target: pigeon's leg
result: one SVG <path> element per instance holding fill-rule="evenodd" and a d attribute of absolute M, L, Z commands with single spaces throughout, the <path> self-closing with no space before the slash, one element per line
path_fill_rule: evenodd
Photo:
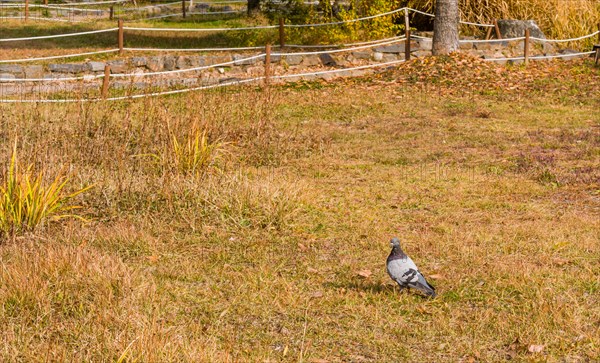
<path fill-rule="evenodd" d="M 406 287 L 406 286 L 401 285 L 403 284 L 398 284 L 400 293 L 402 294 L 404 290 L 408 289 Z"/>

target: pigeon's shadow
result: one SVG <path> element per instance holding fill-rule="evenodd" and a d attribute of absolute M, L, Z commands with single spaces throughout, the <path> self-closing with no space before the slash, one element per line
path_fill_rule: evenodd
<path fill-rule="evenodd" d="M 338 289 L 343 288 L 349 290 L 353 290 L 367 292 L 371 294 L 383 294 L 398 293 L 398 287 L 388 284 L 377 283 L 369 282 L 365 282 L 349 281 L 344 283 L 336 282 L 329 282 L 324 284 L 325 287 L 330 288 Z"/>

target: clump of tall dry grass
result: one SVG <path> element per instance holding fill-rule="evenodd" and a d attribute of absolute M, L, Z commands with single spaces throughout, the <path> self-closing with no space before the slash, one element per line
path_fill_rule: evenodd
<path fill-rule="evenodd" d="M 483 23 L 490 23 L 495 19 L 534 19 L 549 38 L 566 38 L 577 37 L 597 31 L 600 20 L 600 2 L 593 0 L 573 0 L 569 1 L 555 0 L 489 0 L 485 1 L 473 0 L 464 0 L 459 3 L 462 20 Z M 407 5 L 417 9 L 433 13 L 435 0 L 408 0 Z"/>
<path fill-rule="evenodd" d="M 83 218 L 71 212 L 79 206 L 67 204 L 71 199 L 91 188 L 91 185 L 68 194 L 65 190 L 70 178 L 61 171 L 49 183 L 45 183 L 45 171 L 35 173 L 32 163 L 21 170 L 17 156 L 17 143 L 15 142 L 10 162 L 0 186 L 0 236 L 4 238 L 12 237 L 35 229 L 49 220 L 58 220 L 66 218 Z"/>

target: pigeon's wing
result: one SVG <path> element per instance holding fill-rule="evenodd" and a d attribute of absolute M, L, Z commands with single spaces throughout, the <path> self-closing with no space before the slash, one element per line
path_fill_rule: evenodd
<path fill-rule="evenodd" d="M 420 291 L 429 296 L 436 297 L 435 288 L 428 283 L 425 278 L 418 270 L 414 269 L 410 269 L 404 273 L 405 278 L 407 281 L 407 285 L 410 287 Z"/>
<path fill-rule="evenodd" d="M 387 263 L 387 271 L 391 278 L 395 281 L 402 286 L 408 286 L 408 285 L 412 278 L 406 273 L 412 270 L 417 271 L 416 267 L 414 263 L 411 259 L 407 257 L 408 258 L 396 259 L 392 260 Z"/>

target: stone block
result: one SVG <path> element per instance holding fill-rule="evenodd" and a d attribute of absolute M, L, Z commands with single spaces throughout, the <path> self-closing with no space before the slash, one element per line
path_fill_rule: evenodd
<path fill-rule="evenodd" d="M 255 64 L 259 62 L 264 62 L 264 60 L 260 58 L 246 59 L 252 56 L 236 54 L 234 56 L 233 54 L 234 65 L 238 66 L 247 65 L 251 65 Z"/>
<path fill-rule="evenodd" d="M 299 55 L 287 55 L 289 56 L 285 56 L 285 61 L 288 65 L 295 66 L 293 65 L 298 65 L 303 61 L 303 57 Z"/>
<path fill-rule="evenodd" d="M 23 67 L 20 65 L 4 65 L 0 64 L 0 73 L 11 73 L 17 75 L 21 75 L 23 72 Z"/>
<path fill-rule="evenodd" d="M 131 65 L 135 67 L 142 67 L 146 66 L 147 62 L 147 57 L 132 57 L 130 60 Z"/>
<path fill-rule="evenodd" d="M 153 72 L 157 72 L 163 70 L 164 66 L 164 62 L 163 58 L 159 56 L 154 56 L 156 57 L 151 57 L 147 59 L 147 61 L 146 68 L 151 71 Z"/>
<path fill-rule="evenodd" d="M 164 69 L 167 71 L 171 71 L 175 69 L 177 60 L 176 56 L 165 56 L 164 59 Z"/>
<path fill-rule="evenodd" d="M 323 53 L 318 55 L 322 64 L 326 66 L 336 66 L 338 63 L 331 54 L 327 53 Z"/>
<path fill-rule="evenodd" d="M 86 63 L 80 63 L 76 64 L 51 64 L 47 67 L 51 72 L 60 73 L 80 73 L 84 72 L 89 71 L 89 65 Z"/>
<path fill-rule="evenodd" d="M 16 79 L 16 77 L 14 74 L 10 73 L 0 73 L 0 82 L 9 82 L 12 80 Z"/>
<path fill-rule="evenodd" d="M 313 66 L 320 65 L 321 63 L 321 61 L 319 57 L 314 55 L 304 55 L 302 61 L 302 65 L 307 66 Z"/>
<path fill-rule="evenodd" d="M 25 78 L 34 79 L 39 79 L 43 78 L 44 74 L 44 70 L 43 66 L 39 65 L 33 65 L 29 66 L 25 66 L 24 68 L 24 72 Z"/>
<path fill-rule="evenodd" d="M 105 63 L 103 62 L 92 61 L 88 62 L 89 66 L 89 69 L 93 72 L 100 72 L 104 71 L 105 65 Z"/>
<path fill-rule="evenodd" d="M 117 60 L 113 61 L 110 61 L 106 63 L 110 66 L 111 73 L 126 73 L 128 68 L 126 62 L 123 60 Z"/>
<path fill-rule="evenodd" d="M 358 51 L 356 52 L 352 52 L 352 56 L 356 59 L 367 60 L 371 59 L 372 55 L 372 52 L 370 51 Z"/>

